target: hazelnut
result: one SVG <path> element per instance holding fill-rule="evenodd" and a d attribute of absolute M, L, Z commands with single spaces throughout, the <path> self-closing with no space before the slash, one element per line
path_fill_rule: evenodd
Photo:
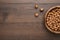
<path fill-rule="evenodd" d="M 39 8 L 38 7 L 38 4 L 35 4 L 35 9 Z"/>
<path fill-rule="evenodd" d="M 37 13 L 34 14 L 36 18 L 37 17 L 40 15 Z"/>
<path fill-rule="evenodd" d="M 40 8 L 40 12 L 43 12 L 44 10 L 44 8 Z"/>

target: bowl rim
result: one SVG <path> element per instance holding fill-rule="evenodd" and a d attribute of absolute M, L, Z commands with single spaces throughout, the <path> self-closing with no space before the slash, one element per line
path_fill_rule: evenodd
<path fill-rule="evenodd" d="M 49 12 L 54 9 L 58 7 L 60 8 L 60 6 L 54 6 L 50 8 L 49 8 L 47 12 L 45 14 L 45 25 L 48 30 L 53 33 L 60 34 L 60 32 L 54 31 L 50 29 L 46 23 L 46 17 Z"/>

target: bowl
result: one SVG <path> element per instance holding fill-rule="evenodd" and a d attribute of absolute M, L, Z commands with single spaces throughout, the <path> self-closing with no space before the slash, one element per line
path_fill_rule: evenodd
<path fill-rule="evenodd" d="M 45 25 L 48 30 L 53 33 L 60 34 L 60 6 L 55 6 L 53 7 L 52 7 L 46 12 L 45 17 Z"/>

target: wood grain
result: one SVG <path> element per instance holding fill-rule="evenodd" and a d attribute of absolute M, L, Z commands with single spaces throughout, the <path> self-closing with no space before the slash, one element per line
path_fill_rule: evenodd
<path fill-rule="evenodd" d="M 22 4 L 18 3 L 20 4 L 16 4 L 12 3 L 14 4 L 0 4 L 0 21 L 1 19 L 0 24 L 0 40 L 60 40 L 60 35 L 54 34 L 48 31 L 45 26 L 44 21 L 44 16 L 46 12 L 49 8 L 53 6 L 60 5 L 59 3 L 57 4 L 52 4 L 54 3 L 50 4 L 52 3 L 46 4 L 39 4 L 39 8 L 43 7 L 44 8 L 44 12 L 39 12 L 39 10 L 35 10 L 34 5 L 35 4 L 26 4 L 20 3 Z M 34 14 L 36 12 L 40 13 L 39 14 L 39 17 L 35 17 Z"/>
<path fill-rule="evenodd" d="M 60 3 L 60 0 L 0 0 L 0 3 Z"/>

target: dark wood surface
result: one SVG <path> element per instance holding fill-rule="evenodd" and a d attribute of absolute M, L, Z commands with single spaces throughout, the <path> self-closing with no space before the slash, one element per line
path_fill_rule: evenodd
<path fill-rule="evenodd" d="M 47 3 L 47 0 L 46 3 L 42 3 L 38 2 L 40 3 L 37 2 L 39 6 L 40 7 L 36 10 L 34 7 L 34 6 L 36 2 L 36 0 L 25 0 L 27 1 L 23 0 L 15 1 L 17 0 L 13 1 L 14 0 L 6 1 L 8 0 L 3 1 L 5 0 L 0 0 L 1 4 L 0 2 L 0 40 L 60 40 L 60 35 L 55 34 L 48 31 L 45 26 L 44 22 L 44 18 L 45 14 L 49 8 L 53 7 L 54 6 L 60 5 L 60 3 L 57 3 L 60 1 L 58 0 L 58 2 L 54 1 L 51 2 L 53 2 L 52 4 L 49 0 L 50 3 Z M 34 14 L 36 12 L 40 13 L 39 14 L 39 17 L 35 17 Z M 39 12 L 39 8 L 44 8 L 44 12 Z M 44 2 L 44 1 L 43 0 L 43 2 Z M 12 3 L 9 3 L 10 2 Z M 15 2 L 15 3 L 14 4 L 14 2 Z M 17 3 L 16 4 L 16 2 L 17 2 Z M 20 3 L 19 4 L 19 2 L 20 2 Z M 29 4 L 29 2 L 30 2 L 30 3 Z M 32 3 L 31 4 L 31 2 L 32 2 Z M 55 2 L 56 2 L 56 3 L 55 4 Z"/>
<path fill-rule="evenodd" d="M 0 0 L 0 3 L 60 3 L 60 0 Z"/>

